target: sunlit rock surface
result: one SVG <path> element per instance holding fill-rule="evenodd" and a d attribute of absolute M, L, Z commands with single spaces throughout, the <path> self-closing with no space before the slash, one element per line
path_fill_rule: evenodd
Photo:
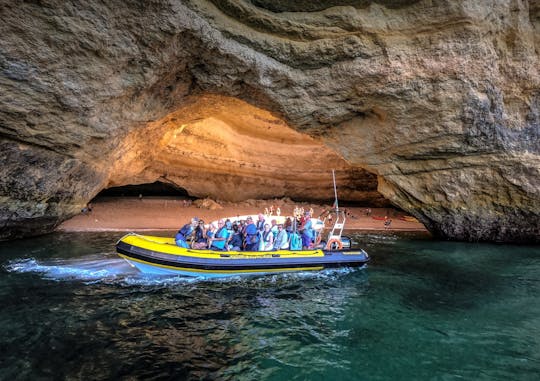
<path fill-rule="evenodd" d="M 168 180 L 196 196 L 228 200 L 284 196 L 309 199 L 331 199 L 330 169 L 337 169 L 342 198 L 382 204 L 383 197 L 419 218 L 434 234 L 453 239 L 505 241 L 540 241 L 540 81 L 538 55 L 540 43 L 540 6 L 535 1 L 398 1 L 386 0 L 270 1 L 262 0 L 89 2 L 73 3 L 62 1 L 4 2 L 0 8 L 0 159 L 0 239 L 45 232 L 78 211 L 102 189 L 112 186 Z"/>

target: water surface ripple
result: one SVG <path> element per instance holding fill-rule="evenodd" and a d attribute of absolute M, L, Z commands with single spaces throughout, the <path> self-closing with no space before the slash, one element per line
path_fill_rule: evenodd
<path fill-rule="evenodd" d="M 193 278 L 142 276 L 114 254 L 114 244 L 119 234 L 107 233 L 59 234 L 0 244 L 0 327 L 0 379 L 38 379 L 259 380 L 536 380 L 540 371 L 540 247 L 457 243 L 407 239 L 389 236 L 356 236 L 355 240 L 373 256 L 368 268 L 207 281 Z"/>

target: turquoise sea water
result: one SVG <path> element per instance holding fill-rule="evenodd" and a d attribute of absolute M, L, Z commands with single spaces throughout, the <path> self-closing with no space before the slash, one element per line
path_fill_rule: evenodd
<path fill-rule="evenodd" d="M 55 234 L 28 240 L 0 244 L 0 380 L 46 380 L 50 379 L 91 380 L 111 379 L 180 380 L 186 379 L 257 380 L 538 380 L 540 373 L 540 247 L 457 243 L 385 236 L 355 236 L 355 241 L 372 255 L 372 261 L 366 269 L 293 274 L 212 281 L 142 276 L 114 254 L 114 242 L 121 234 L 108 233 Z"/>

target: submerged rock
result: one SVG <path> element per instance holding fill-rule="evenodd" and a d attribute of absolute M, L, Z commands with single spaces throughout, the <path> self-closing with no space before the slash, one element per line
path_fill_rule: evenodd
<path fill-rule="evenodd" d="M 76 5 L 59 1 L 5 2 L 1 10 L 0 73 L 0 239 L 47 232 L 78 211 L 102 189 L 114 186 L 145 183 L 163 179 L 188 191 L 191 196 L 234 201 L 251 198 L 291 197 L 295 199 L 326 200 L 333 198 L 330 170 L 336 168 L 341 199 L 376 205 L 394 204 L 418 218 L 437 236 L 453 239 L 522 242 L 540 242 L 540 84 L 538 55 L 540 39 L 540 8 L 534 1 L 496 1 L 486 5 L 471 1 L 321 1 L 313 2 L 224 0 L 99 2 L 90 0 Z"/>

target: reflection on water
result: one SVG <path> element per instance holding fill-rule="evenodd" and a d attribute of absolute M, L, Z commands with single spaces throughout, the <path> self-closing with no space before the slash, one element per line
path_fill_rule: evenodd
<path fill-rule="evenodd" d="M 194 278 L 143 276 L 114 254 L 116 235 L 108 234 L 59 234 L 28 240 L 0 244 L 1 271 L 0 276 L 0 345 L 3 355 L 0 361 L 0 379 L 117 379 L 329 380 L 505 379 L 535 380 L 540 370 L 540 249 L 536 247 L 470 244 L 413 240 L 384 236 L 357 236 L 354 241 L 367 248 L 373 259 L 367 269 L 288 274 L 208 281 Z"/>

